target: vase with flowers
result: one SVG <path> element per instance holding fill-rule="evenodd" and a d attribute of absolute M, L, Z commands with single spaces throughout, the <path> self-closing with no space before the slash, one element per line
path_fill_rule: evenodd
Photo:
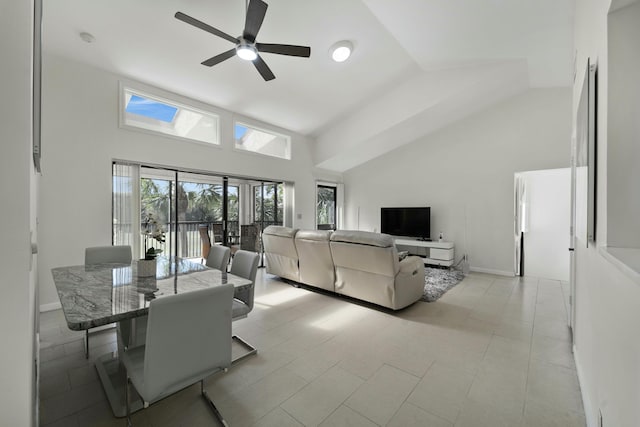
<path fill-rule="evenodd" d="M 147 213 L 142 219 L 142 225 L 141 234 L 143 235 L 144 247 L 144 259 L 139 260 L 138 265 L 138 276 L 142 277 L 155 276 L 156 270 L 156 258 L 162 251 L 162 249 L 154 247 L 154 241 L 158 243 L 165 243 L 165 234 L 166 232 L 152 213 Z"/>

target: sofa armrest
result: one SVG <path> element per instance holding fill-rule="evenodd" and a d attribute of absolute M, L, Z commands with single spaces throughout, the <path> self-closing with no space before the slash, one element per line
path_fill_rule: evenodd
<path fill-rule="evenodd" d="M 399 274 L 408 275 L 414 275 L 420 273 L 420 266 L 422 271 L 424 274 L 424 264 L 421 258 L 416 256 L 406 256 L 403 260 L 399 262 L 399 268 L 400 266 Z"/>
<path fill-rule="evenodd" d="M 392 309 L 397 310 L 403 308 L 422 298 L 424 290 L 425 280 L 425 273 L 423 260 L 419 257 L 415 256 L 408 256 L 398 264 L 400 268 L 395 280 L 395 297 Z"/>

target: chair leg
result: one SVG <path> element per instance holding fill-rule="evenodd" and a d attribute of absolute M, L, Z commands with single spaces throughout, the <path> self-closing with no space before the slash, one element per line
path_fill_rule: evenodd
<path fill-rule="evenodd" d="M 257 349 L 246 341 L 240 337 L 236 335 L 232 335 L 232 339 L 238 342 L 250 351 L 232 360 L 232 365 L 233 365 L 245 359 L 246 358 L 257 354 Z"/>
<path fill-rule="evenodd" d="M 86 330 L 85 331 L 85 356 L 87 360 L 89 357 L 89 333 L 88 329 Z"/>
<path fill-rule="evenodd" d="M 230 427 L 211 399 L 208 394 L 204 387 L 204 380 L 200 380 L 201 386 L 201 393 L 203 397 L 208 403 L 210 407 L 214 413 L 216 417 L 224 427 Z"/>
<path fill-rule="evenodd" d="M 132 427 L 131 419 L 130 417 L 131 413 L 129 393 L 130 379 L 128 375 L 127 374 L 125 385 L 125 399 L 126 411 L 127 427 Z"/>

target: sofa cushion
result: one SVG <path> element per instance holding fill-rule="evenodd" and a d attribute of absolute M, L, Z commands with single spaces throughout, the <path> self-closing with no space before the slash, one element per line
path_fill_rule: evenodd
<path fill-rule="evenodd" d="M 305 239 L 303 240 L 324 241 L 328 242 L 333 231 L 327 230 L 299 230 L 296 234 L 295 238 L 298 240 Z"/>
<path fill-rule="evenodd" d="M 320 230 L 299 230 L 295 238 L 295 243 L 299 258 L 299 266 L 300 280 L 302 283 L 332 291 L 334 291 L 335 279 L 333 259 L 332 258 L 329 239 L 332 232 Z"/>
<path fill-rule="evenodd" d="M 337 230 L 331 236 L 331 242 L 340 242 L 360 244 L 379 247 L 390 247 L 394 246 L 394 240 L 392 236 L 385 234 L 364 231 L 344 230 Z"/>
<path fill-rule="evenodd" d="M 264 229 L 262 237 L 265 254 L 267 272 L 290 280 L 299 281 L 298 254 L 294 242 L 294 238 L 298 230 L 292 228 L 277 226 L 270 226 Z"/>
<path fill-rule="evenodd" d="M 299 230 L 297 229 L 288 227 L 271 225 L 264 229 L 263 234 L 274 235 L 284 237 L 288 237 L 293 238 Z"/>

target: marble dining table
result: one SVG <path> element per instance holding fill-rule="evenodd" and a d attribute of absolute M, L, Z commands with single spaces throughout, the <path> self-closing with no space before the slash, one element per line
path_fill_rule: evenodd
<path fill-rule="evenodd" d="M 137 261 L 127 264 L 103 264 L 70 266 L 53 268 L 52 273 L 54 281 L 68 327 L 72 330 L 84 330 L 109 324 L 117 323 L 122 330 L 135 331 L 135 319 L 148 314 L 150 302 L 154 299 L 229 283 L 239 290 L 254 285 L 250 280 L 208 267 L 188 259 L 161 256 L 157 258 L 155 277 L 137 277 Z M 126 415 L 124 392 L 126 374 L 119 360 L 119 354 L 123 351 L 120 338 L 118 351 L 102 355 L 95 360 L 96 369 L 115 416 L 121 417 Z M 132 411 L 140 408 L 142 402 L 132 402 Z"/>

